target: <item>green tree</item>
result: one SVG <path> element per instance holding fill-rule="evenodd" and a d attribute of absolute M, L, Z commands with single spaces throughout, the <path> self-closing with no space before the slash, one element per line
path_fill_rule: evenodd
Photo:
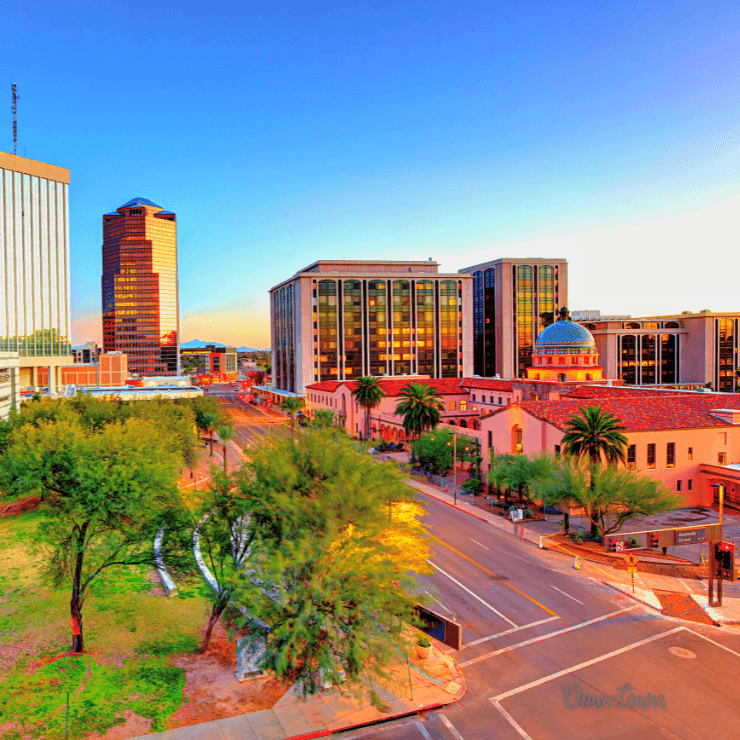
<path fill-rule="evenodd" d="M 285 399 L 280 406 L 289 416 L 290 422 L 291 433 L 295 432 L 294 431 L 296 414 L 304 407 L 304 402 L 302 398 L 295 396 L 290 396 Z"/>
<path fill-rule="evenodd" d="M 217 433 L 222 442 L 223 452 L 223 463 L 224 473 L 227 474 L 227 446 L 228 442 L 233 441 L 236 437 L 236 432 L 234 426 L 225 424 L 217 427 Z"/>
<path fill-rule="evenodd" d="M 324 428 L 333 426 L 335 422 L 335 413 L 332 409 L 324 408 L 319 408 L 314 411 L 314 417 L 312 421 L 312 425 L 320 428 Z"/>
<path fill-rule="evenodd" d="M 279 679 L 298 683 L 304 693 L 312 694 L 322 690 L 322 679 L 336 680 L 343 671 L 350 684 L 366 672 L 382 670 L 396 653 L 390 642 L 401 642 L 401 619 L 412 619 L 414 595 L 421 591 L 412 574 L 429 571 L 427 547 L 417 517 L 422 513 L 398 470 L 390 464 L 379 464 L 360 451 L 348 436 L 338 434 L 332 429 L 309 428 L 295 440 L 275 440 L 259 446 L 237 476 L 238 484 L 249 504 L 249 526 L 255 537 L 248 568 L 241 570 L 232 602 L 247 607 L 246 623 L 253 648 L 265 644 L 260 667 L 274 671 Z M 386 516 L 387 507 L 393 505 L 393 518 Z"/>
<path fill-rule="evenodd" d="M 144 420 L 130 419 L 95 431 L 67 421 L 42 422 L 37 426 L 25 425 L 13 433 L 11 443 L 0 464 L 0 486 L 10 496 L 45 493 L 45 520 L 42 525 L 40 546 L 47 551 L 51 575 L 57 585 L 66 581 L 71 587 L 72 651 L 81 653 L 84 648 L 82 611 L 90 585 L 107 569 L 117 565 L 154 564 L 153 543 L 156 534 L 163 525 L 167 530 L 162 552 L 169 568 L 176 572 L 191 569 L 191 558 L 187 557 L 187 517 L 178 494 L 179 457 L 169 447 L 160 427 Z"/>
<path fill-rule="evenodd" d="M 495 483 L 499 487 L 503 485 L 509 490 L 517 490 L 520 504 L 533 498 L 533 484 L 539 478 L 549 474 L 550 468 L 547 458 L 540 456 L 531 459 L 524 455 L 498 455 L 489 472 L 489 482 Z M 508 495 L 506 499 L 508 504 Z"/>
<path fill-rule="evenodd" d="M 403 399 L 396 405 L 395 414 L 403 416 L 404 429 L 408 435 L 418 437 L 426 430 L 435 428 L 439 423 L 441 416 L 440 412 L 444 410 L 442 398 L 437 389 L 425 383 L 411 382 L 402 388 L 398 395 Z"/>
<path fill-rule="evenodd" d="M 360 406 L 365 410 L 365 439 L 370 439 L 371 434 L 370 423 L 370 415 L 373 409 L 379 406 L 385 396 L 385 394 L 380 385 L 380 379 L 373 376 L 361 376 L 356 379 L 356 388 L 352 391 L 352 395 Z"/>
<path fill-rule="evenodd" d="M 628 439 L 621 432 L 627 430 L 616 417 L 601 406 L 582 406 L 579 415 L 573 414 L 567 422 L 566 432 L 562 438 L 563 454 L 574 457 L 579 460 L 588 459 L 593 471 L 604 462 L 608 465 L 615 465 L 619 462 L 625 463 Z M 592 521 L 591 536 L 595 538 L 597 526 Z"/>
<path fill-rule="evenodd" d="M 510 493 L 509 472 L 515 456 L 507 454 L 500 454 L 496 455 L 492 455 L 488 473 L 488 482 L 493 485 L 498 493 L 504 490 L 504 501 L 507 506 L 510 501 Z"/>
<path fill-rule="evenodd" d="M 539 477 L 535 484 L 536 491 L 551 505 L 573 504 L 584 509 L 592 525 L 602 537 L 619 530 L 626 521 L 638 516 L 645 516 L 670 511 L 681 504 L 680 497 L 670 492 L 659 482 L 629 470 L 588 464 L 573 457 L 549 459 L 550 473 Z"/>
<path fill-rule="evenodd" d="M 435 475 L 439 475 L 452 468 L 453 458 L 453 432 L 443 426 L 431 432 L 424 433 L 410 445 L 415 459 L 420 468 Z"/>
<path fill-rule="evenodd" d="M 207 434 L 209 438 L 210 454 L 209 456 L 213 457 L 213 437 L 215 429 L 221 422 L 221 415 L 222 414 L 210 411 L 206 411 L 201 413 L 198 419 L 199 428 Z"/>

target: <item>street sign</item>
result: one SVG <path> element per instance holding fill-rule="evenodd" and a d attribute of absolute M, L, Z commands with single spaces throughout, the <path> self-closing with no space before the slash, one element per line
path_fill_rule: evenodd
<path fill-rule="evenodd" d="M 629 568 L 636 569 L 637 563 L 639 562 L 638 558 L 631 554 L 625 558 L 625 562 L 626 562 Z"/>
<path fill-rule="evenodd" d="M 621 552 L 624 551 L 624 542 L 620 541 L 615 543 L 615 547 L 617 552 Z"/>
<path fill-rule="evenodd" d="M 706 531 L 704 527 L 698 528 L 682 530 L 676 530 L 676 545 L 683 545 L 701 543 L 706 542 Z"/>
<path fill-rule="evenodd" d="M 635 567 L 628 567 L 628 572 L 632 574 L 636 573 L 637 572 L 637 568 Z"/>

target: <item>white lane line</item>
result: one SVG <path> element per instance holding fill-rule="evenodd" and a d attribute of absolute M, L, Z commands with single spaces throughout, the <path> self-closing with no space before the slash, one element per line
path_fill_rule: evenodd
<path fill-rule="evenodd" d="M 568 598 L 582 605 L 583 605 L 583 602 L 575 598 L 558 588 L 550 584 L 552 588 Z"/>
<path fill-rule="evenodd" d="M 740 653 L 736 652 L 725 646 L 699 633 L 697 633 L 690 629 L 684 628 L 689 632 L 709 642 L 718 647 L 722 648 L 727 651 L 731 653 L 737 657 L 740 657 Z"/>
<path fill-rule="evenodd" d="M 463 668 L 468 666 L 510 651 L 557 636 L 568 633 L 587 626 L 601 622 L 605 620 L 638 608 L 641 608 L 639 604 L 618 611 L 554 632 L 538 637 L 504 648 L 491 652 L 459 664 L 458 667 Z"/>
<path fill-rule="evenodd" d="M 460 733 L 458 731 L 451 723 L 444 714 L 439 714 L 440 719 L 447 728 L 455 740 L 464 740 Z"/>
<path fill-rule="evenodd" d="M 558 678 L 598 663 L 608 659 L 676 633 L 680 631 L 689 631 L 686 627 L 680 626 L 623 647 L 593 659 L 578 664 L 549 675 L 496 696 L 491 699 L 491 701 L 500 702 L 505 699 Z"/>
<path fill-rule="evenodd" d="M 414 723 L 425 740 L 432 740 L 431 736 L 428 732 L 419 721 L 415 721 Z"/>
<path fill-rule="evenodd" d="M 446 576 L 473 597 L 487 607 L 505 621 L 512 625 L 513 627 L 517 627 L 516 623 L 506 617 L 476 594 L 443 570 L 438 566 L 429 560 L 427 560 L 431 565 L 444 575 Z"/>
<path fill-rule="evenodd" d="M 524 740 L 533 740 L 524 730 L 502 706 L 494 698 L 489 701 L 491 701 L 494 706 L 504 717 L 508 721 Z"/>
<path fill-rule="evenodd" d="M 450 609 L 446 607 L 443 603 L 427 590 L 423 591 L 429 596 L 446 611 L 451 614 L 455 614 Z"/>
<path fill-rule="evenodd" d="M 489 548 L 476 541 L 471 538 L 471 540 L 470 541 L 475 543 L 487 550 L 489 550 Z"/>
<path fill-rule="evenodd" d="M 554 616 L 542 620 L 511 629 L 492 635 L 478 639 L 469 643 L 465 643 L 461 648 L 471 647 L 512 633 L 556 620 L 561 619 L 559 616 Z"/>

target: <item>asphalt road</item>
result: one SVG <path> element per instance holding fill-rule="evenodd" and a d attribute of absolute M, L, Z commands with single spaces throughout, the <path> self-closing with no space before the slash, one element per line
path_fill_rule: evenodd
<path fill-rule="evenodd" d="M 604 738 L 608 740 L 687 740 L 740 738 L 737 704 L 740 694 L 740 634 L 733 628 L 716 628 L 664 617 L 602 584 L 610 571 L 590 564 L 574 571 L 572 559 L 544 550 L 421 494 L 429 515 L 426 521 L 432 536 L 431 561 L 435 574 L 423 580 L 432 607 L 463 625 L 463 649 L 451 652 L 466 676 L 468 692 L 460 704 L 444 709 L 445 723 L 436 714 L 383 726 L 373 735 L 388 740 L 418 738 L 479 740 L 504 739 L 558 740 Z M 639 706 L 651 693 L 650 706 Z"/>

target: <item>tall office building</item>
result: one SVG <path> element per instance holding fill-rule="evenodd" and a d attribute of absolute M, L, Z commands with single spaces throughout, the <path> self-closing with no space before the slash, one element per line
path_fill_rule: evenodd
<path fill-rule="evenodd" d="M 68 189 L 70 181 L 70 170 L 9 154 L 0 152 L 0 298 L 0 352 L 17 353 L 19 387 L 38 387 L 38 368 L 47 368 L 50 389 L 55 390 L 61 381 L 60 366 L 71 364 L 70 325 Z"/>
<path fill-rule="evenodd" d="M 365 261 L 322 261 L 314 263 L 287 280 L 271 289 L 272 383 L 276 389 L 303 394 L 307 385 L 324 380 L 348 380 L 367 375 L 425 375 L 437 378 L 462 377 L 471 374 L 472 277 L 458 274 L 439 274 L 437 262 Z"/>
<path fill-rule="evenodd" d="M 176 215 L 143 198 L 135 198 L 114 211 L 103 216 L 103 266 L 102 287 L 104 352 L 122 352 L 128 355 L 128 370 L 141 376 L 177 375 L 179 370 L 178 338 L 179 334 Z"/>
<path fill-rule="evenodd" d="M 559 258 L 548 259 L 532 258 L 502 258 L 460 270 L 460 273 L 472 275 L 474 300 L 473 317 L 474 373 L 486 377 L 499 375 L 503 378 L 522 378 L 526 376 L 526 368 L 532 364 L 532 355 L 535 339 L 545 328 L 556 321 L 559 309 L 567 304 L 567 260 Z"/>

